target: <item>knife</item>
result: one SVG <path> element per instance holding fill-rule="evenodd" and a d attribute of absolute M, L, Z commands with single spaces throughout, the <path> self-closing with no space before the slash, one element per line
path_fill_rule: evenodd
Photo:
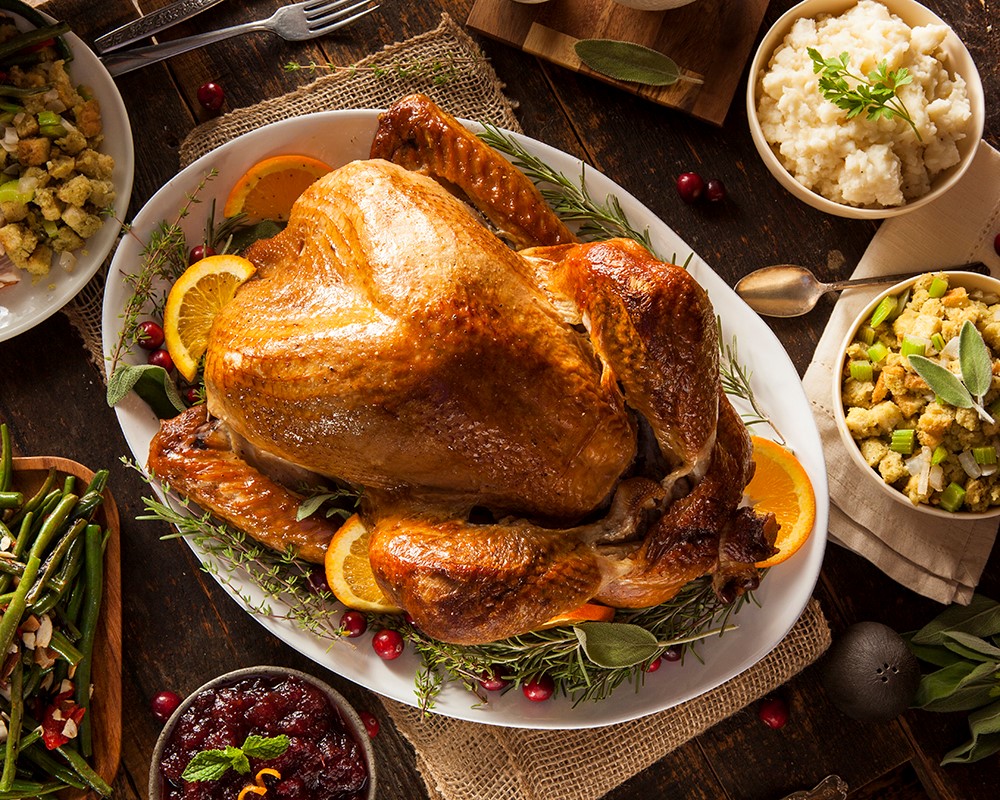
<path fill-rule="evenodd" d="M 192 17 L 222 2 L 222 0 L 177 0 L 177 1 L 125 24 L 95 39 L 94 46 L 98 53 L 106 53 L 143 39 Z"/>

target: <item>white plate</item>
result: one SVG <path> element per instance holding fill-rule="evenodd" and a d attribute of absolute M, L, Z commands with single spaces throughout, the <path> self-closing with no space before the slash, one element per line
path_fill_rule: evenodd
<path fill-rule="evenodd" d="M 689 269 L 708 291 L 723 322 L 726 341 L 737 335 L 743 364 L 764 380 L 754 380 L 757 398 L 776 423 L 805 466 L 813 482 L 817 503 L 816 528 L 806 545 L 789 560 L 771 570 L 756 595 L 762 607 L 748 605 L 735 619 L 740 629 L 702 643 L 703 664 L 691 657 L 682 664 L 668 664 L 648 677 L 639 693 L 623 685 L 610 700 L 573 707 L 565 698 L 534 704 L 515 691 L 491 700 L 488 709 L 474 708 L 475 698 L 457 686 L 446 686 L 433 709 L 442 715 L 499 725 L 533 728 L 587 728 L 629 720 L 681 703 L 715 687 L 758 662 L 787 634 L 808 601 L 819 572 L 826 542 L 828 497 L 824 464 L 818 434 L 795 368 L 771 331 L 704 262 L 694 255 Z M 376 112 L 360 110 L 320 113 L 279 122 L 243 136 L 202 157 L 163 187 L 134 219 L 133 230 L 142 239 L 163 219 L 173 220 L 186 197 L 210 168 L 220 173 L 200 195 L 203 210 L 214 197 L 220 208 L 233 182 L 255 161 L 285 152 L 311 155 L 333 166 L 367 156 L 376 124 Z M 378 693 L 410 705 L 416 704 L 413 682 L 417 659 L 410 651 L 392 663 L 379 660 L 365 638 L 330 644 L 281 622 L 257 617 L 257 621 L 291 646 L 326 667 Z M 587 188 L 596 198 L 615 193 L 636 228 L 648 227 L 656 251 L 683 259 L 691 250 L 679 237 L 623 189 L 595 171 L 587 169 Z M 104 349 L 108 352 L 117 338 L 128 290 L 118 273 L 132 272 L 139 262 L 140 246 L 135 237 L 127 237 L 118 248 L 107 285 L 103 318 Z M 150 440 L 158 427 L 155 417 L 139 397 L 131 395 L 116 408 L 123 432 L 137 462 L 145 465 Z M 568 176 L 580 176 L 581 166 L 577 159 L 535 140 L 516 136 L 525 147 Z M 200 236 L 205 221 L 195 212 L 182 223 L 191 240 Z"/>
<path fill-rule="evenodd" d="M 24 271 L 19 271 L 22 280 L 17 284 L 0 290 L 0 342 L 11 338 L 43 321 L 63 307 L 85 286 L 98 270 L 113 247 L 128 208 L 133 182 L 134 158 L 132 135 L 127 112 L 113 79 L 92 51 L 73 32 L 64 36 L 75 57 L 67 66 L 74 83 L 90 86 L 101 107 L 105 138 L 101 151 L 112 156 L 115 162 L 113 178 L 116 194 L 114 218 L 106 218 L 101 228 L 76 254 L 78 260 L 71 273 L 54 264 L 49 274 L 36 281 Z M 25 23 L 18 26 L 25 29 L 34 27 Z M 5 11 L 20 20 L 15 13 Z"/>

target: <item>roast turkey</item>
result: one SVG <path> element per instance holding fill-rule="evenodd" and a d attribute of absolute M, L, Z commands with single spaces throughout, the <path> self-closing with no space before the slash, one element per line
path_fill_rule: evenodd
<path fill-rule="evenodd" d="M 244 451 L 265 452 L 272 461 L 363 489 L 362 517 L 371 532 L 370 560 L 380 587 L 430 636 L 456 643 L 485 642 L 528 631 L 590 599 L 620 607 L 643 607 L 668 600 L 693 578 L 712 573 L 717 593 L 729 601 L 759 580 L 754 563 L 773 553 L 774 519 L 739 506 L 753 470 L 749 435 L 720 387 L 717 322 L 707 294 L 685 269 L 658 260 L 632 239 L 579 244 L 522 174 L 422 96 L 412 96 L 382 114 L 370 159 L 347 164 L 318 180 L 297 200 L 285 231 L 247 251 L 258 270 L 213 322 L 204 372 L 208 403 L 165 423 L 151 446 L 149 467 L 173 487 L 275 547 L 293 545 L 303 557 L 319 561 L 332 529 L 324 522 L 295 520 L 296 494 L 241 459 Z"/>

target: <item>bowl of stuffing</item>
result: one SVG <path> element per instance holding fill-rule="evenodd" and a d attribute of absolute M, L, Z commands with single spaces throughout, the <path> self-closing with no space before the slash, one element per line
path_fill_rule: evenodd
<path fill-rule="evenodd" d="M 913 0 L 804 0 L 784 14 L 766 34 L 752 62 L 746 100 L 751 136 L 763 161 L 779 182 L 795 196 L 821 211 L 842 217 L 876 219 L 898 215 L 933 202 L 957 183 L 971 164 L 982 136 L 985 117 L 985 98 L 974 60 L 953 30 L 934 13 Z"/>
<path fill-rule="evenodd" d="M 932 272 L 898 283 L 876 297 L 856 319 L 842 343 L 843 362 L 832 383 L 834 416 L 845 447 L 861 472 L 895 500 L 932 515 L 947 518 L 987 518 L 1000 514 L 1000 279 L 966 272 Z"/>

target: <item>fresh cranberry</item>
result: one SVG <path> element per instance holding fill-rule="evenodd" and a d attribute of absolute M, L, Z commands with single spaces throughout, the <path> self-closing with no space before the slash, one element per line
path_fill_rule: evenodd
<path fill-rule="evenodd" d="M 373 648 L 377 655 L 384 660 L 393 660 L 400 656 L 404 649 L 404 642 L 400 633 L 391 629 L 382 629 L 375 634 L 372 641 Z"/>
<path fill-rule="evenodd" d="M 344 631 L 346 636 L 350 638 L 356 638 L 362 635 L 367 629 L 367 618 L 362 612 L 351 610 L 344 613 L 341 617 L 340 622 L 340 626 Z"/>
<path fill-rule="evenodd" d="M 156 718 L 162 722 L 165 722 L 179 706 L 181 702 L 181 697 L 173 691 L 161 691 L 154 695 L 150 702 L 151 711 Z"/>
<path fill-rule="evenodd" d="M 137 328 L 136 337 L 136 343 L 142 348 L 148 350 L 156 350 L 161 347 L 164 341 L 164 332 L 161 326 L 152 320 L 147 320 L 140 323 Z"/>
<path fill-rule="evenodd" d="M 542 702 L 548 700 L 552 695 L 554 691 L 554 682 L 552 678 L 547 675 L 541 675 L 526 682 L 522 686 L 522 690 L 526 698 L 534 702 Z"/>
<path fill-rule="evenodd" d="M 208 245 L 204 244 L 199 244 L 192 248 L 189 254 L 189 264 L 193 264 L 209 256 L 216 255 L 215 249 Z"/>
<path fill-rule="evenodd" d="M 149 364 L 161 367 L 169 373 L 173 372 L 174 365 L 171 357 L 167 351 L 162 349 L 158 349 L 150 353 L 147 359 Z"/>
<path fill-rule="evenodd" d="M 682 199 L 687 203 L 693 203 L 701 197 L 704 190 L 704 182 L 699 174 L 692 172 L 681 173 L 676 182 L 677 189 Z"/>
<path fill-rule="evenodd" d="M 764 700 L 758 708 L 758 715 L 761 720 L 770 727 L 774 729 L 780 729 L 787 723 L 789 716 L 789 711 L 786 703 L 781 698 L 773 697 Z"/>
<path fill-rule="evenodd" d="M 644 668 L 647 673 L 652 673 L 658 671 L 662 664 L 662 657 L 658 656 Z"/>
<path fill-rule="evenodd" d="M 371 713 L 367 711 L 360 711 L 359 716 L 370 738 L 375 738 L 378 734 L 380 730 L 380 724 L 377 718 Z"/>
<path fill-rule="evenodd" d="M 185 389 L 182 396 L 188 406 L 193 406 L 203 402 L 204 398 L 202 396 L 201 390 L 197 387 L 192 386 Z"/>
<path fill-rule="evenodd" d="M 710 179 L 705 186 L 705 196 L 708 201 L 715 203 L 723 201 L 726 197 L 726 190 L 721 180 L 717 179 Z"/>
<path fill-rule="evenodd" d="M 199 103 L 208 111 L 213 112 L 217 112 L 223 104 L 225 97 L 225 93 L 222 86 L 213 82 L 207 82 L 197 89 L 197 98 Z"/>
<path fill-rule="evenodd" d="M 485 691 L 499 691 L 507 687 L 510 682 L 502 678 L 491 670 L 487 670 L 482 673 L 479 683 Z"/>
<path fill-rule="evenodd" d="M 327 581 L 325 571 L 319 567 L 314 567 L 309 573 L 307 577 L 307 585 L 310 591 L 315 594 L 322 595 L 330 593 L 330 587 Z"/>
<path fill-rule="evenodd" d="M 675 646 L 670 646 L 664 650 L 664 651 L 661 655 L 662 659 L 669 662 L 679 662 L 682 656 L 682 652 L 680 648 Z"/>

